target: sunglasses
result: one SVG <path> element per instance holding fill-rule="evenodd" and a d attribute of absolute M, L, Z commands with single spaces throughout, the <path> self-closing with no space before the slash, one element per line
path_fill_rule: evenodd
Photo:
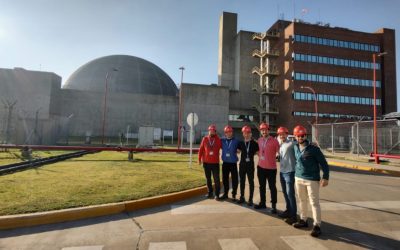
<path fill-rule="evenodd" d="M 295 137 L 299 138 L 305 138 L 307 136 L 305 135 L 299 135 Z"/>

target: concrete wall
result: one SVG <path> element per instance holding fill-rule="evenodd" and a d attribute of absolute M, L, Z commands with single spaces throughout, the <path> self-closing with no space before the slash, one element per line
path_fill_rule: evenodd
<path fill-rule="evenodd" d="M 227 87 L 223 87 L 210 85 L 190 84 L 184 83 L 182 86 L 182 104 L 183 108 L 182 117 L 182 123 L 188 130 L 189 127 L 186 121 L 188 114 L 193 112 L 197 114 L 199 118 L 199 122 L 195 129 L 195 138 L 198 143 L 201 138 L 201 131 L 207 131 L 207 129 L 210 124 L 215 124 L 217 127 L 217 131 L 219 135 L 223 135 L 223 127 L 228 124 L 229 90 Z"/>
<path fill-rule="evenodd" d="M 60 88 L 61 84 L 61 77 L 53 73 L 47 72 L 30 71 L 20 68 L 12 69 L 0 69 L 0 120 L 0 141 L 11 143 L 29 143 L 36 144 L 53 142 L 56 137 L 57 125 L 59 121 L 57 117 L 53 117 L 51 113 L 51 99 L 53 92 Z M 6 106 L 10 106 L 14 103 L 12 110 Z"/>
<path fill-rule="evenodd" d="M 105 124 L 105 136 L 117 136 L 121 132 L 125 132 L 129 124 L 131 132 L 138 132 L 139 127 L 143 125 L 149 125 L 167 130 L 174 130 L 174 135 L 177 135 L 178 105 L 178 98 L 175 96 L 167 96 L 119 93 L 108 93 Z M 58 100 L 59 114 L 65 118 L 73 114 L 69 125 L 70 135 L 77 136 L 84 136 L 87 132 L 95 136 L 102 136 L 104 101 L 104 93 L 64 89 L 59 92 Z"/>
<path fill-rule="evenodd" d="M 0 69 L 0 100 L 3 102 L 7 102 L 12 103 L 16 101 L 15 108 L 19 110 L 25 118 L 34 118 L 39 109 L 39 119 L 48 119 L 50 115 L 50 103 L 52 92 L 56 89 L 61 87 L 61 77 L 53 73 L 47 72 L 30 71 L 20 68 L 16 68 L 12 69 Z"/>
<path fill-rule="evenodd" d="M 236 35 L 237 31 L 237 14 L 233 13 L 223 12 L 220 18 L 219 31 L 219 37 L 218 66 L 218 85 L 228 87 L 231 89 L 235 88 L 233 84 L 234 76 L 235 59 L 234 56 L 234 39 Z"/>

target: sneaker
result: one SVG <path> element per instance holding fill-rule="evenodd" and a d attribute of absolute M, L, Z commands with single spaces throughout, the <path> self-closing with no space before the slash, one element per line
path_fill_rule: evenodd
<path fill-rule="evenodd" d="M 218 195 L 217 195 L 213 198 L 217 201 L 221 201 L 222 199 L 223 198 Z"/>
<path fill-rule="evenodd" d="M 208 199 L 212 199 L 213 198 L 213 194 L 210 193 L 210 194 L 205 195 L 205 198 Z"/>
<path fill-rule="evenodd" d="M 225 194 L 219 198 L 223 200 L 228 198 L 228 194 Z"/>
<path fill-rule="evenodd" d="M 283 212 L 278 214 L 279 217 L 282 218 L 289 218 L 290 217 L 289 212 L 290 211 L 286 210 Z"/>
<path fill-rule="evenodd" d="M 307 221 L 305 221 L 301 219 L 300 220 L 292 225 L 296 228 L 301 228 L 308 227 L 308 225 Z"/>
<path fill-rule="evenodd" d="M 253 202 L 254 201 L 250 200 L 247 202 L 247 206 L 253 206 Z"/>
<path fill-rule="evenodd" d="M 311 236 L 315 237 L 319 237 L 321 234 L 321 230 L 319 226 L 318 225 L 314 225 L 311 234 L 310 232 Z"/>
<path fill-rule="evenodd" d="M 239 200 L 236 202 L 239 204 L 241 204 L 245 202 L 245 200 L 243 196 L 241 196 Z"/>
<path fill-rule="evenodd" d="M 253 207 L 256 209 L 266 209 L 266 204 L 264 203 L 260 203 L 256 205 Z"/>
<path fill-rule="evenodd" d="M 297 220 L 296 216 L 292 217 L 288 217 L 283 220 L 287 223 L 287 224 L 292 225 L 297 222 Z"/>

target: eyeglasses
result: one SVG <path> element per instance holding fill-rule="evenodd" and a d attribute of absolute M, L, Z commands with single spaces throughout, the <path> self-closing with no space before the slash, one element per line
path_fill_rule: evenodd
<path fill-rule="evenodd" d="M 307 136 L 305 135 L 298 135 L 295 137 L 300 138 L 305 138 Z"/>

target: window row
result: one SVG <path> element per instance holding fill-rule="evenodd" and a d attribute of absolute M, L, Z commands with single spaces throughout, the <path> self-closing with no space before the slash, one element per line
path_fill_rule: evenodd
<path fill-rule="evenodd" d="M 314 44 L 329 46 L 336 47 L 358 50 L 375 52 L 379 52 L 380 50 L 379 46 L 371 44 L 367 44 L 363 43 L 346 41 L 331 39 L 308 36 L 295 34 L 294 40 L 297 42 L 309 43 Z"/>
<path fill-rule="evenodd" d="M 345 77 L 333 76 L 325 75 L 311 74 L 296 72 L 294 72 L 294 80 L 317 82 L 335 84 L 339 84 L 350 85 L 368 87 L 373 87 L 373 80 L 362 79 Z M 377 80 L 376 83 L 376 87 L 380 88 L 381 86 L 381 82 Z"/>
<path fill-rule="evenodd" d="M 349 119 L 353 119 L 360 120 L 361 118 L 366 119 L 372 119 L 372 117 L 355 115 L 338 114 L 328 113 L 318 113 L 318 117 L 325 118 L 336 118 Z M 315 113 L 309 112 L 293 112 L 293 115 L 296 116 L 306 116 L 315 117 Z"/>
<path fill-rule="evenodd" d="M 340 66 L 358 68 L 368 69 L 372 69 L 374 68 L 374 64 L 371 62 L 354 60 L 338 58 L 319 56 L 295 53 L 293 57 L 295 61 L 300 61 L 317 63 L 326 64 L 336 65 Z M 379 70 L 380 68 L 380 64 L 375 62 L 375 68 Z"/>
<path fill-rule="evenodd" d="M 347 104 L 371 105 L 373 105 L 373 103 L 374 99 L 372 98 L 359 97 L 347 96 L 331 95 L 327 94 L 317 94 L 317 101 L 322 102 L 342 103 Z M 298 92 L 294 92 L 293 97 L 296 100 L 305 100 L 310 101 L 314 100 L 313 94 L 311 93 Z M 376 103 L 377 105 L 381 105 L 381 99 L 376 99 Z"/>

